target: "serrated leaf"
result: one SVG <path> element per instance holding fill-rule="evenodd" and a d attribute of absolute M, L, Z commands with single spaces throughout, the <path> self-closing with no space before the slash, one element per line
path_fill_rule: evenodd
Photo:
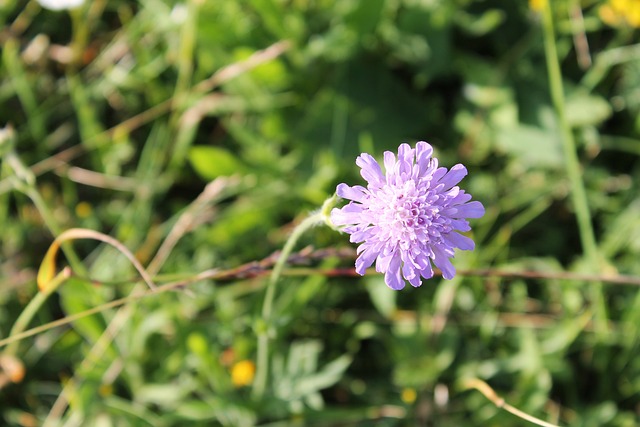
<path fill-rule="evenodd" d="M 298 382 L 296 389 L 300 396 L 305 396 L 332 386 L 339 381 L 343 373 L 344 373 L 351 363 L 352 358 L 348 355 L 343 355 L 329 363 L 318 373 L 302 379 Z"/>

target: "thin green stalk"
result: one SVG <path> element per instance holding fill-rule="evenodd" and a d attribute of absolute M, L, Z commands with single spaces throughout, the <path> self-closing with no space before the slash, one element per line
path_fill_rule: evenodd
<path fill-rule="evenodd" d="M 192 90 L 193 68 L 195 51 L 197 22 L 201 1 L 192 0 L 187 2 L 187 14 L 180 33 L 180 42 L 178 54 L 178 74 L 173 99 L 174 110 L 169 121 L 170 127 L 175 136 L 168 168 L 175 172 L 183 167 L 183 162 L 194 139 L 198 123 L 190 123 L 190 121 L 181 120 L 187 108 L 187 102 Z"/>
<path fill-rule="evenodd" d="M 585 189 L 581 176 L 580 164 L 576 151 L 576 145 L 571 127 L 567 119 L 562 76 L 555 41 L 555 35 L 551 5 L 551 1 L 546 1 L 543 14 L 544 36 L 544 43 L 551 97 L 557 114 L 562 134 L 562 143 L 567 173 L 570 183 L 572 200 L 576 214 L 583 252 L 594 270 L 599 271 L 600 260 L 595 235 L 591 221 L 591 216 Z M 596 329 L 604 334 L 607 330 L 607 316 L 602 293 L 602 283 L 594 283 L 591 288 L 593 301 L 595 305 L 595 313 Z"/>
<path fill-rule="evenodd" d="M 2 59 L 7 75 L 10 80 L 10 85 L 8 85 L 16 94 L 24 110 L 25 115 L 29 118 L 26 122 L 32 138 L 36 141 L 42 141 L 47 137 L 46 126 L 46 118 L 39 109 L 40 104 L 35 89 L 37 86 L 33 81 L 29 81 L 28 74 L 23 65 L 20 55 L 20 42 L 11 36 L 3 44 L 2 55 Z"/>
<path fill-rule="evenodd" d="M 14 188 L 29 197 L 42 217 L 47 227 L 54 237 L 60 235 L 63 231 L 55 219 L 53 214 L 36 188 L 36 180 L 35 176 L 30 169 L 25 167 L 17 155 L 14 151 L 9 151 L 6 155 L 6 161 L 13 171 L 13 175 Z M 61 247 L 73 269 L 79 275 L 87 276 L 87 272 L 80 258 L 68 243 L 64 243 Z"/>
<path fill-rule="evenodd" d="M 283 268 L 297 241 L 302 234 L 309 229 L 318 224 L 325 221 L 325 215 L 324 210 L 312 214 L 304 220 L 296 227 L 287 241 L 273 269 L 268 283 L 261 313 L 261 323 L 258 329 L 258 344 L 257 353 L 256 374 L 252 392 L 254 397 L 258 399 L 262 397 L 264 393 L 268 376 L 269 342 L 269 330 L 271 326 L 271 318 L 272 314 L 277 282 L 281 275 Z"/>
<path fill-rule="evenodd" d="M 47 287 L 45 291 L 39 292 L 34 297 L 24 309 L 16 320 L 9 334 L 9 337 L 13 337 L 22 333 L 28 326 L 35 315 L 39 310 L 50 295 L 54 293 L 67 278 L 70 277 L 71 272 L 69 268 L 65 268 L 51 281 L 49 287 Z M 16 340 L 11 342 L 7 347 L 4 354 L 15 355 L 20 341 Z"/>
<path fill-rule="evenodd" d="M 174 93 L 174 97 L 179 98 L 188 95 L 192 83 L 194 59 L 197 29 L 197 19 L 199 12 L 199 8 L 202 2 L 193 0 L 186 3 L 187 13 L 186 18 L 182 26 L 180 36 L 180 45 L 178 53 L 178 76 Z"/>

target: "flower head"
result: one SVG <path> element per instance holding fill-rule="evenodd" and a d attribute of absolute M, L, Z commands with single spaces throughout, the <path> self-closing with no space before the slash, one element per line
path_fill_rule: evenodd
<path fill-rule="evenodd" d="M 608 2 L 600 6 L 598 11 L 601 19 L 607 24 L 613 26 L 618 27 L 626 25 L 637 28 L 640 28 L 640 0 L 609 0 Z"/>
<path fill-rule="evenodd" d="M 397 157 L 389 151 L 384 153 L 385 175 L 376 159 L 364 152 L 356 159 L 356 163 L 361 169 L 361 174 L 368 184 L 366 188 L 358 185 L 351 187 L 343 183 L 337 186 L 337 196 L 351 200 L 344 208 L 331 210 L 331 219 L 334 224 L 346 226 L 343 231 L 350 234 L 350 242 L 361 243 L 357 250 L 356 272 L 361 275 L 375 262 L 377 271 L 385 274 L 385 283 L 393 289 L 399 290 L 405 286 L 405 279 L 415 287 L 421 286 L 421 277 L 427 279 L 433 276 L 432 263 L 441 270 L 444 279 L 452 279 L 455 275 L 455 269 L 450 261 L 454 254 L 454 249 L 473 250 L 475 245 L 471 239 L 458 233 L 471 230 L 467 218 L 480 218 L 484 213 L 484 207 L 479 201 L 471 201 L 471 196 L 456 185 L 468 172 L 462 164 L 457 164 L 449 170 L 438 166 L 438 160 L 432 156 L 433 149 L 428 143 L 420 141 L 413 150 L 407 143 L 400 145 Z"/>
<path fill-rule="evenodd" d="M 255 370 L 256 368 L 253 362 L 249 360 L 241 360 L 233 365 L 231 369 L 231 379 L 233 384 L 237 387 L 241 387 L 249 385 L 252 383 L 255 375 Z"/>

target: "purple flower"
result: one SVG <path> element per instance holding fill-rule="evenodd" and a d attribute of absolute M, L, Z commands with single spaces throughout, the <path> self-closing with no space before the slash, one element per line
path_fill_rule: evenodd
<path fill-rule="evenodd" d="M 414 149 L 404 142 L 398 149 L 398 158 L 391 152 L 384 152 L 385 175 L 372 155 L 363 152 L 355 161 L 361 169 L 361 175 L 368 183 L 367 188 L 358 185 L 351 187 L 343 183 L 337 186 L 337 195 L 352 201 L 340 209 L 334 208 L 331 213 L 331 219 L 334 224 L 347 226 L 342 230 L 350 234 L 350 242 L 361 243 L 357 249 L 356 272 L 361 275 L 376 261 L 376 271 L 385 273 L 385 283 L 393 289 L 400 290 L 405 286 L 404 278 L 415 287 L 421 286 L 421 277 L 427 279 L 433 276 L 432 263 L 441 270 L 444 279 L 452 279 L 455 275 L 455 269 L 450 261 L 454 254 L 454 249 L 473 250 L 475 245 L 471 239 L 458 233 L 472 229 L 465 218 L 480 218 L 485 212 L 483 205 L 477 201 L 471 201 L 471 196 L 456 186 L 468 172 L 462 164 L 457 164 L 449 170 L 438 166 L 438 160 L 432 157 L 433 148 L 428 143 L 420 141 Z"/>

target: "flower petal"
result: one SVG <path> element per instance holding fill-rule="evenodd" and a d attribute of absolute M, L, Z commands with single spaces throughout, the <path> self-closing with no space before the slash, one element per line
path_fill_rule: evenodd
<path fill-rule="evenodd" d="M 366 153 L 362 153 L 356 160 L 356 164 L 361 168 L 361 176 L 374 188 L 381 188 L 385 183 L 384 176 L 380 167 L 377 161 L 370 155 Z"/>
<path fill-rule="evenodd" d="M 342 183 L 337 186 L 336 190 L 336 194 L 341 198 L 355 201 L 359 202 L 363 202 L 367 198 L 366 189 L 363 187 L 358 185 L 351 187 L 346 184 Z"/>
<path fill-rule="evenodd" d="M 402 270 L 402 274 L 405 279 L 414 287 L 418 287 L 422 284 L 420 275 L 418 271 L 413 267 L 410 264 L 404 263 Z"/>
<path fill-rule="evenodd" d="M 400 263 L 401 265 L 401 259 L 399 255 L 395 255 L 392 259 L 389 265 L 389 267 L 385 273 L 385 283 L 392 289 L 396 290 L 400 290 L 404 288 L 405 284 L 404 280 L 401 274 Z"/>
<path fill-rule="evenodd" d="M 468 221 L 464 219 L 454 219 L 450 221 L 450 225 L 454 231 L 455 230 L 464 232 L 472 230 L 471 229 L 471 228 Z"/>
<path fill-rule="evenodd" d="M 457 184 L 467 175 L 467 171 L 466 167 L 461 164 L 457 164 L 452 167 L 442 179 L 440 179 L 440 184 L 443 184 L 444 186 L 443 190 L 447 190 L 451 188 Z"/>
<path fill-rule="evenodd" d="M 475 248 L 475 244 L 473 240 L 456 232 L 449 232 L 451 233 L 444 234 L 443 238 L 447 240 L 451 246 L 456 247 L 462 250 L 472 250 Z"/>
<path fill-rule="evenodd" d="M 408 144 L 404 143 L 399 146 L 398 152 L 398 160 L 396 165 L 395 172 L 398 176 L 403 177 L 403 180 L 408 178 L 412 170 L 412 166 L 414 158 L 414 151 Z"/>
<path fill-rule="evenodd" d="M 395 252 L 387 255 L 380 253 L 376 259 L 376 271 L 379 272 L 385 272 L 388 270 L 390 263 L 394 256 L 396 256 Z"/>
<path fill-rule="evenodd" d="M 359 247 L 359 249 L 364 247 L 364 249 L 356 260 L 355 265 L 355 269 L 358 274 L 363 275 L 365 274 L 366 269 L 372 265 L 376 258 L 377 254 L 373 247 L 367 246 L 364 244 Z"/>
<path fill-rule="evenodd" d="M 441 270 L 443 278 L 450 280 L 454 278 L 456 272 L 454 267 L 450 261 L 450 258 L 444 253 L 443 253 L 439 247 L 434 247 L 434 253 L 435 255 L 433 259 L 435 265 Z"/>
<path fill-rule="evenodd" d="M 421 270 L 420 269 L 420 274 L 423 278 L 428 279 L 432 278 L 434 274 L 431 264 L 429 263 L 427 267 Z"/>
<path fill-rule="evenodd" d="M 352 202 L 340 209 L 336 208 L 332 209 L 330 214 L 331 220 L 335 225 L 346 225 L 359 223 L 361 218 L 362 210 L 363 210 L 362 205 L 356 204 Z"/>
<path fill-rule="evenodd" d="M 429 160 L 433 153 L 433 149 L 431 145 L 424 141 L 419 141 L 416 145 L 416 163 L 420 165 L 428 166 Z"/>
<path fill-rule="evenodd" d="M 482 217 L 485 213 L 485 209 L 483 205 L 478 201 L 473 201 L 457 207 L 458 211 L 457 216 L 463 218 L 478 218 Z"/>
<path fill-rule="evenodd" d="M 395 185 L 397 176 L 394 172 L 396 167 L 396 159 L 395 154 L 389 151 L 385 151 L 383 156 L 383 160 L 386 172 L 386 183 L 390 185 Z"/>

